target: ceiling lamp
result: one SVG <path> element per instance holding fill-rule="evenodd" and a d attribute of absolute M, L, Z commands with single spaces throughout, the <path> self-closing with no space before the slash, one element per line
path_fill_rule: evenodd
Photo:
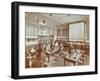
<path fill-rule="evenodd" d="M 43 24 L 45 24 L 45 20 L 43 20 Z"/>
<path fill-rule="evenodd" d="M 69 14 L 65 15 L 69 17 L 70 15 Z"/>
<path fill-rule="evenodd" d="M 50 13 L 50 16 L 52 16 L 52 13 Z"/>
<path fill-rule="evenodd" d="M 45 25 L 45 20 L 44 20 L 40 22 L 40 25 Z"/>

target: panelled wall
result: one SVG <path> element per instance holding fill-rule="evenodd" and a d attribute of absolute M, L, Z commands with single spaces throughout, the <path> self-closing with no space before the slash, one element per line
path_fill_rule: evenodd
<path fill-rule="evenodd" d="M 26 17 L 25 24 L 25 28 L 26 34 L 25 32 L 26 36 L 25 35 L 26 39 L 26 45 L 34 45 L 32 44 L 36 43 L 36 41 L 40 40 L 44 42 L 44 41 L 48 42 L 52 39 L 54 42 L 54 36 L 56 33 L 56 24 L 59 24 L 57 22 L 50 20 L 52 19 L 46 18 L 45 19 L 45 24 L 44 25 L 40 23 L 43 21 L 41 20 L 39 20 L 39 22 L 34 23 L 31 18 L 27 17 L 29 18 Z M 39 15 L 37 16 L 41 19 L 42 19 L 43 16 Z"/>

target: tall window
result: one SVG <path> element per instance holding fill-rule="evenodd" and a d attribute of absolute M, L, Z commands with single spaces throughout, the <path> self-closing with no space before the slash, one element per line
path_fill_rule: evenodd
<path fill-rule="evenodd" d="M 84 25 L 85 27 L 84 22 L 76 22 L 78 23 L 73 23 L 69 24 L 69 41 L 84 41 L 85 37 L 83 36 L 85 36 L 84 29 Z"/>

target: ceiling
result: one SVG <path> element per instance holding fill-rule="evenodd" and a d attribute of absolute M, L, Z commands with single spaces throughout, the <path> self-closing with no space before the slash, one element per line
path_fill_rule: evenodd
<path fill-rule="evenodd" d="M 80 15 L 68 14 L 56 14 L 42 13 L 36 13 L 30 12 L 26 12 L 25 14 L 26 18 L 25 16 L 27 22 L 30 22 L 35 23 L 43 21 L 43 20 L 46 21 L 46 24 L 62 24 L 74 22 L 79 21 L 81 21 L 88 18 L 89 16 L 84 15 Z"/>
<path fill-rule="evenodd" d="M 67 14 L 52 14 L 52 16 L 49 15 L 51 14 L 42 14 L 45 16 L 51 19 L 60 23 L 69 23 L 83 20 L 85 16 L 81 15 L 75 15 L 69 14 L 71 15 Z"/>

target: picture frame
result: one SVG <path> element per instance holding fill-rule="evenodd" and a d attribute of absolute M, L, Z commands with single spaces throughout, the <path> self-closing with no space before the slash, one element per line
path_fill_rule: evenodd
<path fill-rule="evenodd" d="M 98 73 L 97 58 L 97 44 L 98 46 L 97 39 L 97 17 L 97 7 L 95 6 L 72 5 L 58 4 L 43 3 L 25 2 L 18 2 L 16 1 L 11 3 L 11 48 L 11 78 L 16 79 L 38 78 L 49 77 L 69 76 L 78 75 L 83 75 L 96 74 Z M 54 41 L 59 41 L 57 40 L 63 41 L 62 44 L 63 45 L 71 43 L 72 45 L 76 44 L 76 45 L 80 44 L 86 46 L 86 44 L 89 44 L 85 47 L 85 51 L 80 47 L 79 46 L 80 51 L 85 52 L 86 50 L 88 51 L 89 55 L 86 55 L 88 59 L 88 61 L 84 60 L 86 61 L 86 64 L 82 62 L 84 64 L 82 64 L 78 61 L 71 60 L 71 58 L 69 59 L 65 58 L 64 56 L 62 57 L 62 52 L 61 55 L 57 55 L 58 57 L 56 60 L 60 57 L 62 58 L 63 58 L 63 62 L 64 64 L 65 65 L 61 66 L 62 64 L 59 62 L 61 67 L 56 66 L 56 67 L 50 67 L 56 65 L 51 64 L 51 62 L 54 59 L 50 60 L 49 57 L 52 58 L 56 57 L 55 56 L 55 52 L 51 54 L 52 51 L 46 52 L 49 54 L 50 52 L 48 59 L 49 59 L 47 64 L 46 65 L 42 59 L 42 62 L 38 60 L 37 59 L 36 64 L 32 64 L 34 60 L 36 56 L 33 55 L 28 52 L 29 54 L 26 55 L 26 51 L 27 45 L 32 44 L 33 46 L 33 40 L 41 42 L 43 39 L 43 46 L 46 41 L 48 45 L 51 39 Z M 57 23 L 62 24 L 60 25 L 56 24 L 55 30 L 53 32 L 54 29 L 50 28 L 53 26 L 53 28 L 55 24 L 53 23 L 54 21 Z M 66 26 L 65 29 L 60 29 L 64 26 L 65 26 L 66 22 L 68 22 L 68 31 L 67 31 Z M 38 32 L 38 36 L 35 28 L 38 27 L 42 28 L 37 30 Z M 41 65 L 41 67 L 36 66 L 34 65 L 38 64 L 37 61 L 39 61 L 39 65 Z M 79 30 L 76 29 L 82 30 L 81 32 L 75 33 Z M 60 17 L 59 20 L 59 21 L 56 19 L 54 18 L 56 18 Z M 66 61 L 68 62 L 69 65 L 66 65 Z M 81 35 L 79 34 L 83 32 L 84 34 Z M 32 29 L 31 30 L 31 25 L 34 28 Z M 89 29 L 84 29 L 85 27 L 85 26 Z M 26 56 L 28 55 L 32 55 L 30 57 Z M 29 58 L 32 58 L 30 62 L 29 59 Z M 67 15 L 65 19 L 64 20 L 65 15 Z M 57 32 L 55 37 L 55 31 Z M 35 16 L 36 18 L 37 20 L 35 21 Z M 77 31 L 75 32 L 73 34 L 73 31 Z M 82 35 L 83 37 L 85 39 L 82 39 Z M 83 29 L 79 29 L 82 28 L 83 25 Z M 66 34 L 66 32 L 67 32 L 69 33 L 67 34 Z M 68 34 L 68 40 L 67 38 L 67 36 Z M 64 46 L 60 48 L 60 49 L 64 47 Z M 58 54 L 62 51 L 56 53 L 58 53 Z M 55 49 L 56 47 L 52 48 Z M 58 29 L 56 29 L 57 27 L 58 27 Z M 57 36 L 59 37 L 57 38 L 56 36 Z M 31 41 L 31 43 L 28 42 Z M 89 49 L 87 50 L 86 48 L 87 48 Z M 56 63 L 58 63 L 57 60 Z M 48 25 L 43 25 L 46 24 Z M 77 48 L 78 50 L 78 45 Z M 38 48 L 40 47 L 35 47 Z M 46 56 L 46 58 L 45 61 L 47 58 Z M 42 14 L 42 18 L 41 16 Z M 62 17 L 62 21 L 61 19 Z M 85 19 L 86 17 L 86 21 Z M 73 22 L 74 20 L 74 24 Z M 59 27 L 58 26 L 60 26 L 60 28 Z M 48 33 L 49 31 L 49 35 Z M 64 37 L 65 35 L 65 39 Z M 70 64 L 71 62 L 71 66 Z"/>

